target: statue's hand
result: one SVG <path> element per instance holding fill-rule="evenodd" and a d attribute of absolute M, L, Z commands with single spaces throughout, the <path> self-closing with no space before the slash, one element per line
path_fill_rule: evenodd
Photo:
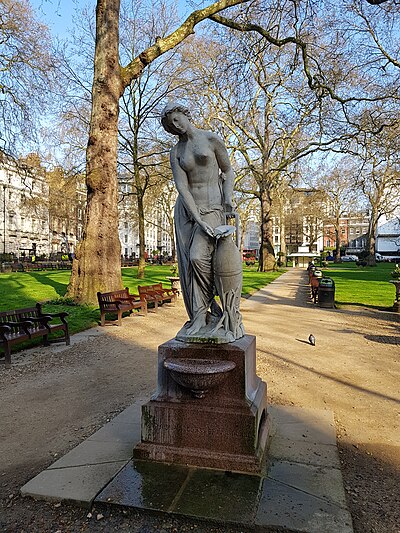
<path fill-rule="evenodd" d="M 203 222 L 199 223 L 200 226 L 206 234 L 207 234 L 211 237 L 214 237 L 214 231 L 212 227 L 208 224 L 206 222 L 202 221 Z"/>
<path fill-rule="evenodd" d="M 225 213 L 232 213 L 233 209 L 233 207 L 231 203 L 225 203 L 224 205 L 224 209 Z"/>

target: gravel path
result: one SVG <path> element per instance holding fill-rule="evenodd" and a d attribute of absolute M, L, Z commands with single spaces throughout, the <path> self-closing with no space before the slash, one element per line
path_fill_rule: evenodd
<path fill-rule="evenodd" d="M 354 307 L 340 310 L 320 309 L 309 301 L 305 271 L 292 270 L 241 304 L 246 332 L 257 336 L 258 373 L 268 384 L 268 396 L 271 403 L 330 409 L 334 412 L 346 491 L 356 533 L 400 533 L 399 487 L 400 483 L 400 419 L 399 390 L 400 328 L 398 315 Z M 97 429 L 136 398 L 149 396 L 156 384 L 157 346 L 173 337 L 187 317 L 181 301 L 175 306 L 163 306 L 157 314 L 151 313 L 146 317 L 134 316 L 124 319 L 122 327 L 110 326 L 94 329 L 74 337 L 72 347 L 55 346 L 30 350 L 14 356 L 12 369 L 7 371 L 0 365 L 1 408 L 0 455 L 0 531 L 7 533 L 60 533 L 129 531 L 133 532 L 232 532 L 232 528 L 218 528 L 205 524 L 113 511 L 111 515 L 95 509 L 90 517 L 84 510 L 20 498 L 18 491 L 22 485 Z M 311 332 L 316 338 L 315 348 L 306 341 Z"/>

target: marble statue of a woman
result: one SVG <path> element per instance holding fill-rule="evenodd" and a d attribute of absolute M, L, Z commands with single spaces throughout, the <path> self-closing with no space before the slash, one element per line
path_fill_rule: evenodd
<path fill-rule="evenodd" d="M 239 307 L 242 278 L 240 254 L 231 237 L 233 226 L 226 226 L 226 215 L 232 213 L 232 198 L 234 177 L 226 148 L 223 142 L 216 134 L 196 128 L 191 122 L 190 112 L 184 105 L 169 103 L 164 109 L 161 116 L 162 125 L 167 132 L 178 136 L 179 140 L 170 152 L 170 162 L 176 187 L 179 194 L 175 207 L 175 226 L 179 273 L 183 297 L 189 319 L 177 335 L 177 339 L 192 342 L 231 342 L 243 336 L 244 332 Z M 220 298 L 222 309 L 215 300 L 217 293 Z"/>

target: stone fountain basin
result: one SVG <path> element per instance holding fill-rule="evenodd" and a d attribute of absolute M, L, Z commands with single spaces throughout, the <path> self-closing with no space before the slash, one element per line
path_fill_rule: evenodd
<path fill-rule="evenodd" d="M 203 398 L 208 390 L 221 384 L 226 378 L 229 372 L 235 368 L 236 364 L 232 361 L 186 358 L 169 358 L 164 361 L 164 366 L 170 373 L 173 379 L 181 386 L 190 390 L 196 398 Z"/>

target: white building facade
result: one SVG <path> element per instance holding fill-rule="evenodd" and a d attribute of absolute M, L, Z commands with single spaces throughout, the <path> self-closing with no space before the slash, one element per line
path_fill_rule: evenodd
<path fill-rule="evenodd" d="M 394 214 L 394 218 L 390 218 L 382 217 L 377 229 L 376 242 L 376 252 L 380 254 L 383 257 L 389 259 L 400 259 L 400 209 Z"/>
<path fill-rule="evenodd" d="M 132 191 L 131 185 L 123 183 L 120 187 L 119 218 L 119 235 L 121 246 L 121 255 L 127 259 L 137 259 L 139 256 L 139 234 L 137 216 L 136 198 Z M 145 219 L 145 246 L 146 256 L 149 258 L 160 253 L 167 257 L 172 255 L 172 244 L 169 225 L 166 214 L 162 210 L 156 199 L 151 208 L 146 210 Z"/>
<path fill-rule="evenodd" d="M 13 256 L 17 258 L 32 255 L 48 255 L 50 251 L 49 240 L 49 215 L 48 206 L 49 188 L 44 176 L 27 166 L 20 163 L 0 152 L 0 210 L 1 224 L 0 239 L 1 253 Z"/>

